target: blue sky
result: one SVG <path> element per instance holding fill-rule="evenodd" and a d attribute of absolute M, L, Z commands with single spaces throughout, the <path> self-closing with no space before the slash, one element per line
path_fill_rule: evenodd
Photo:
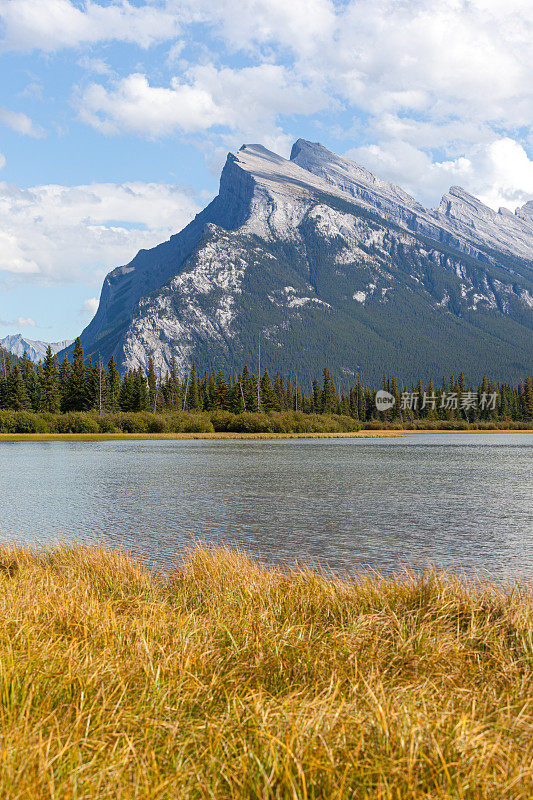
<path fill-rule="evenodd" d="M 433 207 L 451 184 L 460 184 L 496 209 L 502 204 L 513 210 L 533 197 L 533 7 L 529 0 L 346 0 L 336 3 L 331 0 L 195 0 L 0 0 L 0 336 L 20 331 L 29 338 L 55 340 L 75 337 L 94 313 L 103 277 L 112 267 L 129 261 L 140 247 L 153 246 L 181 228 L 216 192 L 219 173 L 228 151 L 255 140 L 286 156 L 294 139 L 303 136 L 352 157 L 381 176 L 401 184 L 425 204 Z"/>

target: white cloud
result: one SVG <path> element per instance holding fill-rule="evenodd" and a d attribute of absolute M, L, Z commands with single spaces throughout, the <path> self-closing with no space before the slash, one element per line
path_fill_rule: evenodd
<path fill-rule="evenodd" d="M 5 157 L 1 152 L 0 155 L 0 169 L 1 169 L 6 165 L 6 161 Z"/>
<path fill-rule="evenodd" d="M 494 208 L 502 206 L 513 210 L 533 198 L 533 160 L 529 158 L 524 148 L 517 142 L 509 138 L 503 138 L 493 142 L 486 148 L 482 149 L 471 161 L 475 177 L 474 181 L 468 181 L 474 185 L 476 194 L 487 204 Z"/>
<path fill-rule="evenodd" d="M 24 317 L 20 316 L 14 319 L 6 319 L 0 318 L 0 325 L 5 326 L 36 327 L 36 322 L 30 317 Z"/>
<path fill-rule="evenodd" d="M 111 268 L 129 262 L 139 249 L 152 247 L 182 228 L 198 209 L 192 197 L 178 186 L 136 182 L 121 184 L 97 184 L 71 187 L 48 185 L 23 189 L 0 182 L 0 269 L 12 276 L 10 280 L 20 280 L 23 275 L 42 284 L 71 283 L 81 280 L 96 282 Z"/>
<path fill-rule="evenodd" d="M 81 117 L 90 124 L 105 133 L 115 133 L 125 129 L 153 137 L 168 135 L 177 129 L 186 132 L 203 130 L 224 122 L 221 109 L 217 107 L 210 95 L 203 88 L 179 83 L 178 79 L 173 79 L 170 88 L 156 87 L 150 86 L 146 76 L 141 74 L 133 74 L 116 83 L 112 90 L 98 84 L 91 84 L 84 93 L 81 105 Z"/>
<path fill-rule="evenodd" d="M 33 100 L 44 101 L 43 84 L 36 80 L 31 80 L 26 86 L 20 93 L 20 96 L 23 97 L 29 98 Z"/>
<path fill-rule="evenodd" d="M 80 313 L 83 316 L 88 319 L 92 319 L 98 308 L 99 302 L 95 296 L 84 301 L 81 308 Z"/>
<path fill-rule="evenodd" d="M 251 0 L 245 3 L 239 1 L 191 0 L 191 9 L 230 48 L 249 52 L 263 60 L 292 62 L 300 80 L 323 80 L 335 96 L 371 114 L 401 110 L 431 113 L 435 119 L 459 118 L 463 120 L 512 120 L 517 124 L 531 125 L 532 104 L 531 81 L 533 66 L 533 4 L 528 0 L 470 0 L 466 3 L 459 0 L 354 0 L 336 4 L 331 0 Z M 183 8 L 184 0 L 170 4 L 177 11 Z"/>
<path fill-rule="evenodd" d="M 16 234 L 4 229 L 0 231 L 0 271 L 4 270 L 11 273 L 28 275 L 38 273 L 40 269 L 28 251 L 28 247 L 24 243 Z M 30 230 L 26 232 L 31 234 Z"/>
<path fill-rule="evenodd" d="M 77 62 L 79 66 L 86 70 L 86 71 L 101 75 L 107 75 L 111 73 L 111 70 L 108 64 L 104 59 L 100 58 L 85 56 Z"/>
<path fill-rule="evenodd" d="M 517 148 L 533 142 L 533 4 L 528 0 L 470 0 L 467 4 L 458 0 L 349 0 L 340 4 L 329 0 L 250 0 L 244 4 L 238 0 L 169 0 L 156 6 L 179 19 L 183 30 L 192 22 L 210 32 L 216 56 L 204 48 L 198 64 L 184 61 L 183 41 L 172 42 L 170 64 L 181 64 L 181 72 L 165 85 L 157 85 L 143 70 L 112 81 L 91 83 L 80 95 L 80 117 L 105 134 L 126 132 L 152 138 L 178 133 L 207 138 L 210 162 L 220 166 L 220 150 L 253 138 L 286 153 L 289 134 L 280 117 L 345 110 L 339 128 L 350 130 L 349 114 L 368 143 L 357 151 L 386 176 L 408 186 L 427 203 L 435 203 L 450 179 L 466 181 L 471 192 L 478 186 L 493 205 L 527 195 L 526 172 L 495 166 L 499 151 L 490 149 L 496 141 L 520 136 Z M 225 55 L 238 51 L 244 54 L 253 66 L 224 66 Z M 332 126 L 331 114 L 325 125 Z"/>
<path fill-rule="evenodd" d="M 296 52 L 301 56 L 308 55 L 313 56 L 321 46 L 330 44 L 338 23 L 336 16 L 334 3 L 328 0 L 248 0 L 244 3 L 240 0 L 226 0 L 222 3 L 217 0 L 193 0 L 190 5 L 192 13 L 200 20 L 215 27 L 217 35 L 222 37 L 232 49 L 253 50 L 257 45 L 280 46 Z M 182 0 L 170 3 L 170 7 L 176 10 L 182 9 L 184 4 Z"/>
<path fill-rule="evenodd" d="M 451 160 L 433 161 L 428 154 L 412 145 L 402 141 L 390 141 L 385 143 L 360 147 L 352 150 L 347 155 L 359 161 L 375 173 L 403 186 L 426 205 L 432 205 L 453 185 L 460 185 L 494 209 L 505 207 L 512 211 L 533 198 L 533 162 L 519 143 L 506 137 L 470 148 L 469 157 L 461 156 Z"/>
<path fill-rule="evenodd" d="M 328 107 L 330 100 L 324 93 L 295 79 L 293 74 L 281 65 L 266 64 L 238 69 L 218 68 L 211 64 L 190 67 L 183 78 L 173 77 L 168 88 L 151 86 L 145 74 L 136 73 L 113 83 L 110 88 L 94 83 L 86 88 L 80 102 L 80 116 L 88 123 L 105 133 L 115 133 L 126 130 L 150 137 L 166 136 L 176 131 L 187 133 L 204 131 L 220 126 L 233 130 L 261 129 L 268 135 L 275 127 L 275 121 L 279 114 L 309 114 Z"/>
<path fill-rule="evenodd" d="M 26 135 L 37 138 L 43 136 L 43 131 L 39 126 L 35 126 L 32 120 L 25 114 L 21 112 L 15 112 L 4 107 L 0 107 L 0 124 L 6 125 L 13 130 L 24 135 Z"/>
<path fill-rule="evenodd" d="M 318 118 L 325 130 L 342 130 L 349 148 L 351 129 L 363 144 L 351 151 L 370 168 L 408 188 L 427 204 L 435 204 L 450 182 L 461 183 L 493 205 L 519 203 L 530 195 L 528 146 L 533 146 L 533 3 L 529 0 L 342 0 L 224 0 L 0 0 L 0 14 L 5 48 L 53 51 L 66 47 L 92 47 L 77 63 L 99 77 L 81 89 L 78 97 L 80 118 L 104 134 L 134 134 L 149 138 L 180 134 L 203 141 L 210 163 L 218 170 L 227 149 L 254 139 L 285 154 L 291 137 L 282 117 L 296 115 L 312 116 L 328 110 L 328 119 Z M 152 74 L 142 65 L 117 76 L 92 45 L 113 40 L 145 46 L 168 41 L 168 60 Z M 170 67 L 175 76 L 170 81 L 160 77 Z"/>
<path fill-rule="evenodd" d="M 148 3 L 139 6 L 124 0 L 120 2 L 102 3 L 86 0 L 81 7 L 69 0 L 0 0 L 0 19 L 3 24 L 4 36 L 2 47 L 6 50 L 39 50 L 51 52 L 64 48 L 70 48 L 82 45 L 115 40 L 133 43 L 146 48 L 156 43 L 169 40 L 178 35 L 179 27 L 177 15 L 167 12 L 164 7 L 158 7 Z"/>
<path fill-rule="evenodd" d="M 411 0 L 407 3 L 390 0 L 356 0 L 344 5 L 337 13 L 336 33 L 329 46 L 316 49 L 311 63 L 306 51 L 294 52 L 299 69 L 304 76 L 311 69 L 320 71 L 335 94 L 359 120 L 362 112 L 368 117 L 363 130 L 367 144 L 351 150 L 351 155 L 382 176 L 400 183 L 427 205 L 435 204 L 451 183 L 459 183 L 492 206 L 514 208 L 532 197 L 531 162 L 526 146 L 533 143 L 533 4 L 528 0 L 471 0 L 467 4 L 456 0 Z"/>

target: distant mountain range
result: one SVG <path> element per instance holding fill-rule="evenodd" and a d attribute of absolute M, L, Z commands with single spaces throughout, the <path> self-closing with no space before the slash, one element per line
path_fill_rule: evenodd
<path fill-rule="evenodd" d="M 366 381 L 378 381 L 384 372 L 409 380 L 464 371 L 467 380 L 478 380 L 485 371 L 498 379 L 517 381 L 533 369 L 533 201 L 512 213 L 504 209 L 496 213 L 459 187 L 452 187 L 435 210 L 427 210 L 402 189 L 375 176 L 351 160 L 334 155 L 319 144 L 298 139 L 288 160 L 258 145 L 246 145 L 228 156 L 221 177 L 219 195 L 183 230 L 152 250 L 141 250 L 131 262 L 110 272 L 104 282 L 97 314 L 80 336 L 86 354 L 106 361 L 113 355 L 121 371 L 146 365 L 150 353 L 163 375 L 174 360 L 182 376 L 196 363 L 197 369 L 239 370 L 246 364 L 256 367 L 260 336 L 262 364 L 270 369 L 296 372 L 306 383 L 327 365 L 341 382 L 360 372 Z"/>
<path fill-rule="evenodd" d="M 44 359 L 49 343 L 41 341 L 28 339 L 24 338 L 20 333 L 15 335 L 8 336 L 0 340 L 0 345 L 6 350 L 21 358 L 25 351 L 32 361 L 37 362 Z M 53 353 L 56 354 L 63 350 L 71 344 L 73 340 L 66 340 L 50 344 Z"/>

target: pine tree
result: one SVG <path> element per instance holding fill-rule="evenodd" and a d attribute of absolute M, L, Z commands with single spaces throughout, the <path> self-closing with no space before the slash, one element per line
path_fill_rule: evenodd
<path fill-rule="evenodd" d="M 171 367 L 170 372 L 167 377 L 166 396 L 166 401 L 170 410 L 175 411 L 181 408 L 182 404 L 182 395 L 179 380 L 176 361 L 174 353 L 173 352 L 171 359 Z"/>
<path fill-rule="evenodd" d="M 260 384 L 260 392 L 262 408 L 266 412 L 280 409 L 279 408 L 279 400 L 272 383 L 267 369 L 266 368 Z"/>
<path fill-rule="evenodd" d="M 73 411 L 82 411 L 86 409 L 87 398 L 86 393 L 86 377 L 83 350 L 79 336 L 75 341 L 73 353 L 73 359 L 70 373 L 69 386 L 66 399 L 67 399 L 66 410 Z"/>
<path fill-rule="evenodd" d="M 119 373 L 115 362 L 112 355 L 108 365 L 106 407 L 112 412 L 117 412 L 120 408 L 120 399 L 121 383 Z"/>
<path fill-rule="evenodd" d="M 295 378 L 294 403 L 295 411 L 303 411 L 303 398 L 300 390 L 298 378 L 296 375 Z"/>
<path fill-rule="evenodd" d="M 121 385 L 119 397 L 119 405 L 122 412 L 129 412 L 133 410 L 134 399 L 133 396 L 133 373 L 129 370 L 124 376 Z"/>
<path fill-rule="evenodd" d="M 283 379 L 277 371 L 274 378 L 274 390 L 276 397 L 276 410 L 281 411 L 286 410 L 285 401 L 285 391 L 283 381 Z"/>
<path fill-rule="evenodd" d="M 145 411 L 149 409 L 149 395 L 148 388 L 145 376 L 140 366 L 134 373 L 133 384 L 134 394 L 134 404 L 135 408 L 132 410 L 139 411 Z"/>
<path fill-rule="evenodd" d="M 21 371 L 16 363 L 10 371 L 7 378 L 7 391 L 6 395 L 7 407 L 17 411 L 23 410 L 28 408 L 28 400 L 25 386 Z"/>
<path fill-rule="evenodd" d="M 253 379 L 246 364 L 242 373 L 242 381 L 241 383 L 245 401 L 244 404 L 247 411 L 252 411 L 257 409 L 257 394 L 255 381 Z"/>
<path fill-rule="evenodd" d="M 7 396 L 8 374 L 8 359 L 7 352 L 0 346 L 0 408 L 7 408 Z"/>
<path fill-rule="evenodd" d="M 61 406 L 60 379 L 58 359 L 52 352 L 50 344 L 47 349 L 42 368 L 42 387 L 40 395 L 40 399 L 39 410 L 52 413 L 59 413 Z"/>
<path fill-rule="evenodd" d="M 214 396 L 214 407 L 220 409 L 225 409 L 227 401 L 228 387 L 223 372 L 219 371 L 216 378 Z"/>
<path fill-rule="evenodd" d="M 71 373 L 72 367 L 66 355 L 60 365 L 59 372 L 60 398 L 61 412 L 66 412 L 69 408 L 71 381 Z"/>
<path fill-rule="evenodd" d="M 391 376 L 390 387 L 390 394 L 392 394 L 395 400 L 394 405 L 391 410 L 391 414 L 392 418 L 401 416 L 400 401 L 400 395 L 397 386 L 396 380 L 394 374 Z"/>
<path fill-rule="evenodd" d="M 532 380 L 529 376 L 525 378 L 524 385 L 523 395 L 524 399 L 524 414 L 527 419 L 533 419 L 533 384 Z"/>
<path fill-rule="evenodd" d="M 28 402 L 28 407 L 35 411 L 39 411 L 40 391 L 40 387 L 35 366 L 25 351 L 22 357 L 22 364 L 21 369 L 26 391 Z"/>
<path fill-rule="evenodd" d="M 99 383 L 100 377 L 98 364 L 89 357 L 85 370 L 84 396 L 80 410 L 84 410 L 94 409 L 99 407 Z"/>
<path fill-rule="evenodd" d="M 339 404 L 339 399 L 336 391 L 334 382 L 328 369 L 324 367 L 323 376 L 324 376 L 323 391 L 322 409 L 324 413 L 337 413 Z"/>
<path fill-rule="evenodd" d="M 151 353 L 148 357 L 148 366 L 147 377 L 149 397 L 149 402 L 150 410 L 155 411 L 156 409 L 157 384 L 157 380 L 155 372 L 154 363 Z"/>
<path fill-rule="evenodd" d="M 312 384 L 313 391 L 312 406 L 314 413 L 322 413 L 323 409 L 323 392 L 322 388 L 315 377 Z"/>
<path fill-rule="evenodd" d="M 200 402 L 197 376 L 195 363 L 193 364 L 187 395 L 187 400 L 186 404 L 188 409 L 195 411 L 200 410 Z"/>

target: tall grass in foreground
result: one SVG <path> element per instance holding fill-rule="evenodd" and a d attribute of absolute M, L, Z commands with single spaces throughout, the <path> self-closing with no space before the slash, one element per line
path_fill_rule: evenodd
<path fill-rule="evenodd" d="M 393 579 L 371 574 L 340 582 L 305 570 L 269 571 L 238 552 L 198 549 L 166 579 L 158 578 L 127 557 L 100 548 L 62 546 L 42 554 L 18 548 L 0 550 L 0 797 L 16 800 L 83 798 L 355 798 L 532 798 L 533 792 L 533 603 L 523 587 L 467 583 L 447 574 L 404 575 Z"/>

